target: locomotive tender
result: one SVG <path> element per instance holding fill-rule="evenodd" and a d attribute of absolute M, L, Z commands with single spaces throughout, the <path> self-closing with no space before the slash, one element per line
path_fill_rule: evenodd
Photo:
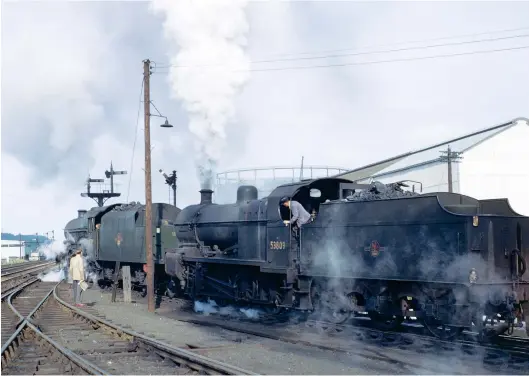
<path fill-rule="evenodd" d="M 529 249 L 529 218 L 515 213 L 506 199 L 480 200 L 458 194 L 446 192 L 423 194 L 402 191 L 398 185 L 362 185 L 340 178 L 322 178 L 278 186 L 268 197 L 258 199 L 257 189 L 252 186 L 240 186 L 234 204 L 219 205 L 212 203 L 212 190 L 202 189 L 199 204 L 180 209 L 168 204 L 153 204 L 153 245 L 156 285 L 166 284 L 169 295 L 182 294 L 192 299 L 213 299 L 218 303 L 239 302 L 257 305 L 276 312 L 287 309 L 318 312 L 334 322 L 344 322 L 352 313 L 365 312 L 379 325 L 389 329 L 399 324 L 407 317 L 416 316 L 436 336 L 447 338 L 473 326 L 481 332 L 486 324 L 482 316 L 505 321 L 494 327 L 494 335 L 511 329 L 515 317 L 520 321 L 529 310 L 529 283 L 525 273 Z M 91 256 L 101 278 L 110 280 L 115 263 L 132 266 L 134 284 L 144 286 L 145 271 L 144 218 L 144 206 L 116 204 L 82 213 L 65 227 L 73 248 L 79 244 L 92 249 Z M 290 210 L 278 204 L 285 195 L 297 201 L 315 215 L 312 221 L 302 226 L 298 243 L 283 221 L 290 218 Z"/>
<path fill-rule="evenodd" d="M 376 186 L 359 185 L 345 179 L 323 178 L 279 186 L 266 198 L 258 199 L 256 187 L 250 186 L 239 187 L 235 204 L 217 205 L 211 202 L 212 190 L 201 190 L 201 203 L 184 208 L 176 218 L 175 224 L 179 247 L 167 251 L 165 261 L 166 273 L 179 279 L 183 292 L 192 299 L 211 298 L 217 301 L 240 301 L 267 306 L 272 310 L 291 309 L 306 311 L 319 311 L 341 323 L 353 312 L 366 312 L 377 324 L 390 328 L 401 323 L 405 317 L 414 316 L 421 319 L 432 333 L 441 337 L 450 337 L 473 325 L 483 333 L 484 316 L 505 322 L 495 326 L 494 335 L 511 329 L 514 318 L 523 319 L 522 305 L 529 312 L 529 281 L 522 279 L 526 271 L 526 260 L 529 254 L 529 218 L 515 213 L 506 199 L 480 200 L 454 193 L 414 194 L 410 192 L 393 195 L 397 198 L 377 199 Z M 299 245 L 283 222 L 289 219 L 290 211 L 278 204 L 284 195 L 300 202 L 309 212 L 316 211 L 315 220 L 302 226 Z M 358 191 L 371 190 L 375 199 L 363 200 Z"/>

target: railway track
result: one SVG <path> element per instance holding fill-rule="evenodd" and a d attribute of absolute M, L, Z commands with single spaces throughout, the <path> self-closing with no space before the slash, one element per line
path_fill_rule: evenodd
<path fill-rule="evenodd" d="M 15 270 L 11 270 L 3 273 L 0 280 L 1 284 L 2 296 L 6 293 L 15 289 L 20 285 L 33 278 L 43 271 L 55 264 L 55 262 L 45 262 L 38 265 L 34 265 L 26 266 L 23 268 L 18 268 Z"/>
<path fill-rule="evenodd" d="M 2 374 L 26 374 L 43 373 L 66 374 L 196 374 L 253 374 L 242 369 L 208 358 L 189 350 L 169 346 L 156 340 L 117 326 L 104 320 L 100 317 L 80 310 L 68 303 L 69 290 L 67 284 L 59 283 L 44 294 L 45 289 L 38 289 L 39 297 L 45 296 L 31 310 L 21 326 L 2 348 Z M 32 304 L 25 304 L 19 307 L 27 312 Z M 38 299 L 36 291 L 34 301 Z"/>
<path fill-rule="evenodd" d="M 47 297 L 56 283 L 40 282 L 38 278 L 33 278 L 13 290 L 2 295 L 2 374 L 93 374 L 101 370 L 92 367 L 76 357 L 65 349 L 57 346 L 48 337 L 41 334 L 31 323 L 26 320 L 26 316 L 32 313 L 35 307 Z"/>
<path fill-rule="evenodd" d="M 30 285 L 38 281 L 38 278 L 31 278 L 23 284 L 12 288 L 2 293 L 1 318 L 1 341 L 3 345 L 10 336 L 14 333 L 16 329 L 16 325 L 22 320 L 12 309 L 8 300 L 12 293 L 16 291 L 21 290 Z"/>
<path fill-rule="evenodd" d="M 14 278 L 27 273 L 36 271 L 40 271 L 46 268 L 56 264 L 55 261 L 49 261 L 41 263 L 36 265 L 34 264 L 28 265 L 24 265 L 24 267 L 6 270 L 2 270 L 2 275 L 1 273 L 0 281 L 3 283 Z"/>
<path fill-rule="evenodd" d="M 49 263 L 51 261 L 45 260 L 47 261 L 33 261 L 23 262 L 18 264 L 8 265 L 2 265 L 1 268 L 1 274 L 2 276 L 6 274 L 11 273 L 15 271 L 23 270 L 29 267 L 41 265 Z"/>
<path fill-rule="evenodd" d="M 250 319 L 241 313 L 226 315 L 213 315 L 205 316 L 192 314 L 193 308 L 188 301 L 182 299 L 164 297 L 163 300 L 174 302 L 185 314 L 171 317 L 181 321 L 204 326 L 213 326 L 237 332 L 285 342 L 315 347 L 322 349 L 340 352 L 354 353 L 352 344 L 362 343 L 369 345 L 426 354 L 438 354 L 444 356 L 454 356 L 472 361 L 479 360 L 485 368 L 493 372 L 504 371 L 515 372 L 529 370 L 529 339 L 517 337 L 501 336 L 495 340 L 487 343 L 479 343 L 474 333 L 466 333 L 458 339 L 451 340 L 440 340 L 429 334 L 424 334 L 423 328 L 403 326 L 399 332 L 381 330 L 372 328 L 367 319 L 362 325 L 337 324 L 321 321 L 308 319 L 294 315 L 265 315 L 263 320 Z"/>
<path fill-rule="evenodd" d="M 337 352 L 349 353 L 383 361 L 387 361 L 386 356 L 369 352 L 367 348 L 373 346 L 384 349 L 391 349 L 398 352 L 402 350 L 403 359 L 411 352 L 427 355 L 431 355 L 458 359 L 470 363 L 479 361 L 484 368 L 492 372 L 507 371 L 512 374 L 519 372 L 526 374 L 529 367 L 529 356 L 527 342 L 523 346 L 511 346 L 505 347 L 490 345 L 481 345 L 474 342 L 464 341 L 443 341 L 435 338 L 404 333 L 384 332 L 374 329 L 343 326 L 325 323 L 315 326 L 310 321 L 305 322 L 306 326 L 299 325 L 274 327 L 256 324 L 250 325 L 246 322 L 206 317 L 183 317 L 177 316 L 176 320 L 198 325 L 215 327 L 255 336 Z M 405 367 L 414 365 L 408 363 L 404 360 L 395 360 L 395 364 Z M 365 345 L 365 349 L 359 348 L 359 344 Z"/>

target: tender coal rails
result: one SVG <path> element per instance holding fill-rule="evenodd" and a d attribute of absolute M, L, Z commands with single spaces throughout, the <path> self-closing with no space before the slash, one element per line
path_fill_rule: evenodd
<path fill-rule="evenodd" d="M 242 302 L 261 306 L 272 312 L 284 310 L 315 311 L 336 322 L 342 322 L 355 312 L 366 312 L 378 325 L 388 328 L 396 327 L 407 317 L 416 316 L 436 336 L 447 338 L 469 328 L 490 334 L 511 333 L 515 319 L 524 320 L 523 308 L 529 312 L 529 282 L 524 278 L 529 251 L 529 218 L 515 213 L 506 199 L 480 200 L 459 194 L 442 192 L 426 194 L 404 191 L 401 184 L 384 184 L 361 185 L 345 179 L 323 178 L 279 186 L 267 197 L 259 199 L 255 186 L 243 186 L 238 189 L 236 203 L 224 205 L 212 204 L 212 190 L 202 189 L 200 203 L 180 210 L 167 204 L 155 204 L 153 243 L 155 251 L 156 279 L 159 284 L 169 277 L 168 294 L 183 294 L 192 299 L 212 299 L 219 303 Z M 103 272 L 100 277 L 111 278 L 112 265 L 117 261 L 133 265 L 137 283 L 141 285 L 145 260 L 142 206 L 113 205 L 93 209 L 67 225 L 67 230 L 78 244 L 84 237 L 93 245 L 96 262 Z M 278 204 L 284 195 L 300 202 L 315 218 L 301 228 L 299 244 L 283 221 L 290 219 L 290 211 Z M 493 323 L 492 331 L 484 326 Z"/>

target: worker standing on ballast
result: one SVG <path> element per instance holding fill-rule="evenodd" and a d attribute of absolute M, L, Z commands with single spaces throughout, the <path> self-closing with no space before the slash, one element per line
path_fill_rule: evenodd
<path fill-rule="evenodd" d="M 78 248 L 75 252 L 75 256 L 70 259 L 69 273 L 72 279 L 73 299 L 76 306 L 80 307 L 85 306 L 81 302 L 81 288 L 80 284 L 84 279 L 84 265 L 82 257 L 82 249 Z"/>

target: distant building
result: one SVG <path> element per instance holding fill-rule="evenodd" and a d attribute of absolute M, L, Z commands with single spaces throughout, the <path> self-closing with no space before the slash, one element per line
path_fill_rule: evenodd
<path fill-rule="evenodd" d="M 1 256 L 2 260 L 12 257 L 20 258 L 20 257 L 28 259 L 32 252 L 35 252 L 37 248 L 51 241 L 45 236 L 36 234 L 32 235 L 27 235 L 7 233 L 1 233 L 1 240 L 2 244 L 1 251 Z"/>
<path fill-rule="evenodd" d="M 1 255 L 2 263 L 6 263 L 9 259 L 18 258 L 24 258 L 25 252 L 25 247 L 24 243 L 16 240 L 7 240 L 1 239 Z"/>
<path fill-rule="evenodd" d="M 512 121 L 439 143 L 430 147 L 407 153 L 343 173 L 335 175 L 362 183 L 367 183 L 375 180 L 387 183 L 405 180 L 414 180 L 409 183 L 418 193 L 422 188 L 422 193 L 449 191 L 447 151 L 449 146 L 451 154 L 452 191 L 479 199 L 494 198 L 507 198 L 513 209 L 520 214 L 529 215 L 529 201 L 527 197 L 527 187 L 529 187 L 529 133 L 529 119 L 520 118 Z"/>

